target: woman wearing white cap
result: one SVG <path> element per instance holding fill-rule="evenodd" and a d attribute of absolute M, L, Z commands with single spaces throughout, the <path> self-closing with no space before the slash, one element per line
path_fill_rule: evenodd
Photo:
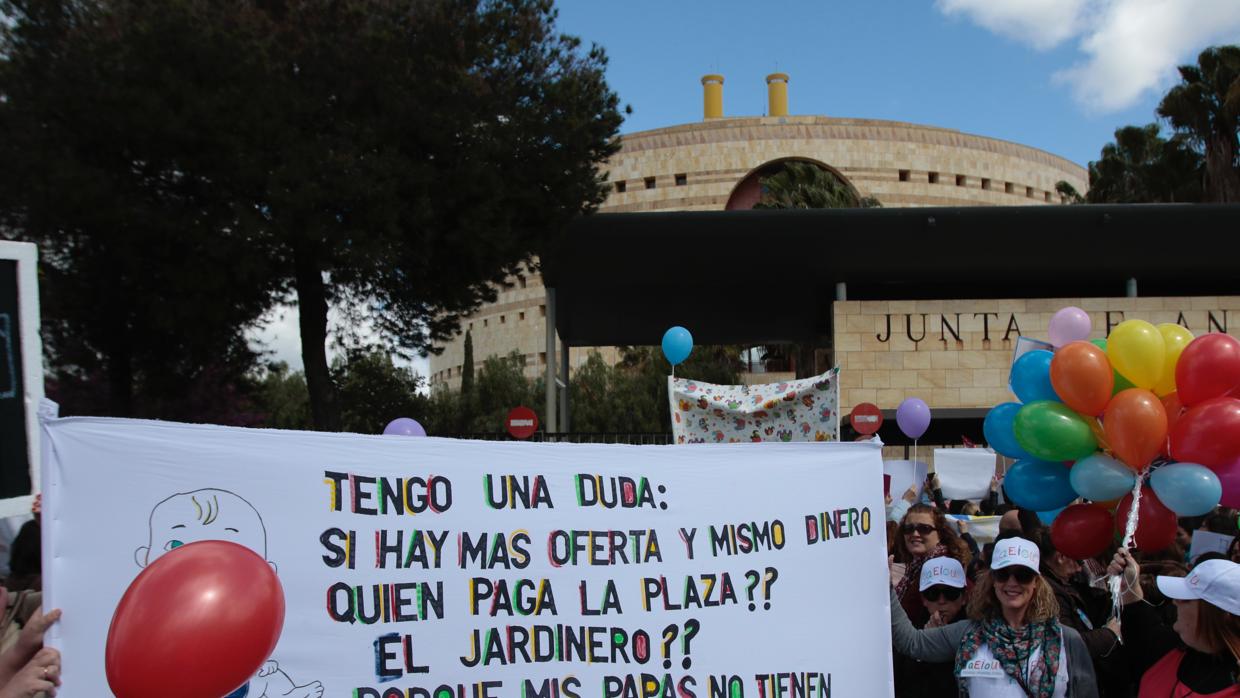
<path fill-rule="evenodd" d="M 898 653 L 929 663 L 953 660 L 959 695 L 974 698 L 1096 698 L 1097 690 L 1093 668 L 1087 649 L 1076 630 L 1060 625 L 1054 593 L 1039 574 L 1039 550 L 1035 544 L 1020 537 L 996 540 L 990 570 L 980 576 L 968 604 L 969 619 L 938 628 L 915 629 L 893 596 L 891 607 L 893 646 Z"/>
<path fill-rule="evenodd" d="M 1111 575 L 1124 574 L 1122 630 L 1132 668 L 1142 675 L 1139 692 L 1140 698 L 1171 696 L 1182 698 L 1198 696 L 1240 696 L 1238 669 L 1240 652 L 1240 565 L 1226 560 L 1211 560 L 1199 563 L 1186 578 L 1158 576 L 1155 581 L 1163 595 L 1174 600 L 1177 612 L 1175 624 L 1169 629 L 1153 607 L 1143 601 L 1143 591 L 1138 581 L 1141 569 L 1126 549 L 1115 555 L 1108 571 Z"/>

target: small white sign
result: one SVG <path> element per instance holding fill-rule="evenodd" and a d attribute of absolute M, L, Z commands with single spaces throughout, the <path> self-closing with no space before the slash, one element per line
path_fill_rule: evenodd
<path fill-rule="evenodd" d="M 934 454 L 935 469 L 944 498 L 955 500 L 980 500 L 989 494 L 991 481 L 995 474 L 996 462 L 995 453 L 989 449 L 975 448 L 957 448 L 953 449 L 935 449 Z"/>

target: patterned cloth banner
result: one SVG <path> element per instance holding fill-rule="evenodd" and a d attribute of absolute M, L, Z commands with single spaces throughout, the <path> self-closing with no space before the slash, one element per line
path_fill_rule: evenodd
<path fill-rule="evenodd" d="M 820 376 L 776 383 L 752 385 L 718 385 L 669 376 L 669 397 L 675 443 L 713 443 L 753 441 L 834 441 L 839 439 L 839 373 L 838 367 Z"/>

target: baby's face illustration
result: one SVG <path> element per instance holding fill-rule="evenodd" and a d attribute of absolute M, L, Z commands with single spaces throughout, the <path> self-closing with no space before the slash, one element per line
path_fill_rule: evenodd
<path fill-rule="evenodd" d="M 150 521 L 150 535 L 148 547 L 138 549 L 136 557 L 138 564 L 144 567 L 170 551 L 187 544 L 207 540 L 223 540 L 239 544 L 251 550 L 266 560 L 266 536 L 262 523 L 257 513 L 249 503 L 232 493 L 220 490 L 201 490 L 194 492 L 176 495 L 160 503 L 153 511 Z"/>

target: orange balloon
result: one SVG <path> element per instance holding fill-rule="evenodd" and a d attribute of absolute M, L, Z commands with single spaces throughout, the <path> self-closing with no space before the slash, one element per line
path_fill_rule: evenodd
<path fill-rule="evenodd" d="M 1080 414 L 1090 416 L 1102 414 L 1111 399 L 1114 386 L 1114 374 L 1105 352 L 1090 342 L 1076 341 L 1062 347 L 1055 352 L 1050 368 L 1051 383 L 1056 393 L 1064 403 Z"/>
<path fill-rule="evenodd" d="M 1187 410 L 1180 401 L 1177 391 L 1165 395 L 1160 398 L 1166 411 L 1168 426 L 1167 426 L 1169 434 L 1174 426 Z M 1169 456 L 1169 443 L 1161 450 L 1161 454 Z"/>
<path fill-rule="evenodd" d="M 1106 409 L 1103 419 L 1105 433 L 1115 456 L 1135 471 L 1142 472 L 1166 445 L 1168 425 L 1167 413 L 1163 404 L 1153 392 L 1140 388 L 1133 388 L 1121 392 L 1114 396 Z"/>

